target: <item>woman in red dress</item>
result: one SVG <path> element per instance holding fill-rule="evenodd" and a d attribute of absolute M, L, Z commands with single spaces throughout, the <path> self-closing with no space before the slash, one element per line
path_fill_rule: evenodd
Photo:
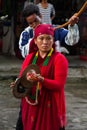
<path fill-rule="evenodd" d="M 33 74 L 33 78 L 28 72 L 26 76 L 30 83 L 31 82 L 37 82 L 37 85 L 33 87 L 32 86 L 32 91 L 30 96 L 22 98 L 21 109 L 22 118 L 23 130 L 61 130 L 65 128 L 66 122 L 66 116 L 64 88 L 66 81 L 68 69 L 68 63 L 64 55 L 57 52 L 52 48 L 54 41 L 54 32 L 53 28 L 49 25 L 45 24 L 39 24 L 35 29 L 34 41 L 36 46 L 38 47 L 37 51 L 28 55 L 25 59 L 22 65 L 22 68 L 20 72 L 20 76 L 21 76 L 26 67 L 30 64 L 35 64 L 39 66 L 40 70 L 40 74 L 34 73 Z"/>

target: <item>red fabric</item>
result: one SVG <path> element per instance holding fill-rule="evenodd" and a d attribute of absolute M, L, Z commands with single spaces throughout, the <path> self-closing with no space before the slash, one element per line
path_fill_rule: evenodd
<path fill-rule="evenodd" d="M 34 38 L 38 37 L 39 35 L 46 34 L 53 36 L 54 36 L 54 30 L 52 26 L 48 24 L 40 24 L 35 28 L 34 33 Z"/>
<path fill-rule="evenodd" d="M 31 54 L 28 54 L 30 55 L 26 57 L 22 65 L 22 67 L 20 71 L 19 77 L 20 77 L 25 69 L 29 64 L 32 58 L 33 54 L 32 52 Z"/>
<path fill-rule="evenodd" d="M 32 53 L 37 51 L 38 49 L 36 45 L 35 44 L 34 39 L 32 39 L 29 46 L 29 53 Z"/>
<path fill-rule="evenodd" d="M 64 86 L 66 81 L 68 67 L 68 63 L 66 59 L 63 55 L 59 53 L 56 53 L 52 55 L 48 64 L 48 66 L 43 66 L 42 67 L 41 62 L 37 61 L 38 66 L 39 65 L 41 72 L 41 73 L 45 78 L 44 82 L 42 85 L 41 94 L 39 98 L 39 104 L 35 106 L 29 105 L 26 101 L 24 97 L 22 100 L 22 116 L 23 126 L 23 130 L 60 130 L 58 129 L 62 126 L 65 126 L 66 119 L 65 115 L 66 111 L 65 106 Z M 23 71 L 27 66 L 32 58 L 33 54 L 31 54 L 27 56 L 23 64 L 22 69 L 20 73 L 20 75 L 21 75 Z"/>
<path fill-rule="evenodd" d="M 40 35 L 43 34 L 47 34 L 53 36 L 54 36 L 54 30 L 52 26 L 48 24 L 40 24 L 35 28 L 34 33 L 34 37 L 31 41 L 29 47 L 29 53 L 30 53 L 34 52 L 38 50 L 36 44 L 35 46 L 34 38 L 36 38 Z M 53 44 L 53 48 L 55 49 L 55 44 Z"/>

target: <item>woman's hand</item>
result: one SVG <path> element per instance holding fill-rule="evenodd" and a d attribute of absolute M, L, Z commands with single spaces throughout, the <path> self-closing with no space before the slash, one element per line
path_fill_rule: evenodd
<path fill-rule="evenodd" d="M 15 82 L 11 82 L 10 86 L 11 90 L 11 92 L 12 92 L 15 85 Z"/>
<path fill-rule="evenodd" d="M 72 26 L 77 23 L 78 23 L 79 19 L 79 16 L 78 18 L 77 13 L 75 13 L 69 20 L 70 26 Z"/>
<path fill-rule="evenodd" d="M 44 80 L 44 76 L 43 78 L 40 74 L 36 74 L 35 72 L 32 73 L 28 72 L 26 76 L 27 80 L 31 82 L 39 82 L 37 81 L 43 82 Z"/>

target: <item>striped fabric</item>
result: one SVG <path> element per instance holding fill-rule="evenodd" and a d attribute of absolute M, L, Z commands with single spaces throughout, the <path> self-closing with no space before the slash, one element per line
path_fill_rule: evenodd
<path fill-rule="evenodd" d="M 41 5 L 41 3 L 37 4 L 37 5 L 39 8 L 40 12 L 42 16 L 42 23 L 52 24 L 51 16 L 55 16 L 55 10 L 53 5 L 49 3 L 48 2 L 48 7 L 47 8 L 43 8 Z"/>

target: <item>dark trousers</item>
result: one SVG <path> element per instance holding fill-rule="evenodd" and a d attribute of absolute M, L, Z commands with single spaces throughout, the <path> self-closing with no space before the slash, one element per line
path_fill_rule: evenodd
<path fill-rule="evenodd" d="M 23 130 L 22 118 L 21 109 L 20 110 L 19 115 L 16 125 L 16 130 Z"/>
<path fill-rule="evenodd" d="M 65 130 L 65 127 L 61 128 L 59 129 L 61 130 Z"/>

